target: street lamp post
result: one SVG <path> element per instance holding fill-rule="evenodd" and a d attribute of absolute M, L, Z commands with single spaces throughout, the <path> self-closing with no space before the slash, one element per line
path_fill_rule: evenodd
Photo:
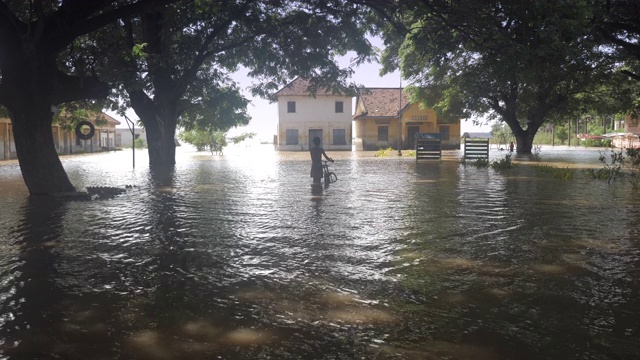
<path fill-rule="evenodd" d="M 133 167 L 135 170 L 135 123 L 131 120 L 125 115 L 124 116 L 130 131 L 132 135 L 132 159 Z"/>

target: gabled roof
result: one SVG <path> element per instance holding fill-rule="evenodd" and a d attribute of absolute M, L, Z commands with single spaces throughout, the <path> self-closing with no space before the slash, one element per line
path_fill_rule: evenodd
<path fill-rule="evenodd" d="M 122 123 L 121 122 L 110 116 L 104 113 L 101 113 L 99 116 L 110 124 L 118 125 Z"/>
<path fill-rule="evenodd" d="M 292 81 L 274 94 L 277 96 L 309 96 L 312 94 L 308 87 L 312 84 L 309 80 L 297 77 Z M 324 87 L 319 87 L 316 92 L 316 95 L 335 95 L 331 90 Z"/>
<path fill-rule="evenodd" d="M 364 116 L 369 117 L 396 117 L 412 104 L 410 102 L 406 94 L 402 91 L 402 98 L 400 98 L 400 94 L 403 88 L 361 88 L 358 92 L 358 98 L 357 103 L 362 104 L 363 112 L 358 113 L 359 109 L 358 104 L 356 107 L 356 113 L 353 118 L 359 118 Z"/>

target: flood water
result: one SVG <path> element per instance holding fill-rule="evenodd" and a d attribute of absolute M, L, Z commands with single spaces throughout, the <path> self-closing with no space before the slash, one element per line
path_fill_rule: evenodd
<path fill-rule="evenodd" d="M 308 153 L 279 153 L 267 147 L 229 150 L 223 157 L 180 149 L 175 172 L 151 175 L 144 152 L 137 152 L 135 171 L 131 167 L 131 151 L 62 158 L 73 184 L 81 190 L 88 186 L 135 186 L 115 198 L 89 201 L 59 201 L 28 197 L 17 164 L 0 164 L 0 359 L 636 359 L 640 351 L 640 196 L 625 180 L 608 184 L 588 179 L 579 173 L 567 182 L 539 172 L 527 162 L 505 172 L 459 165 L 454 151 L 442 162 L 418 162 L 410 158 L 375 158 L 369 153 L 331 153 L 339 181 L 322 190 L 310 186 Z M 544 149 L 541 156 L 563 166 L 567 160 L 580 167 L 597 165 L 598 151 Z"/>

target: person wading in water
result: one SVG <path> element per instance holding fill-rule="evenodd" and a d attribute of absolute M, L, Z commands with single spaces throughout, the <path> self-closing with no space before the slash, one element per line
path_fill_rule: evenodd
<path fill-rule="evenodd" d="M 313 141 L 314 147 L 310 149 L 311 161 L 312 159 L 311 175 L 314 184 L 320 184 L 321 180 L 323 176 L 323 172 L 322 155 L 326 158 L 327 161 L 333 162 L 333 159 L 329 158 L 322 147 L 320 147 L 320 137 L 314 137 Z"/>

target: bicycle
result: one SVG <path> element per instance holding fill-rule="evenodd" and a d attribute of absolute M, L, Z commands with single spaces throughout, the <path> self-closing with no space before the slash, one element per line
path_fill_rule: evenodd
<path fill-rule="evenodd" d="M 325 184 L 325 185 L 336 182 L 338 180 L 337 175 L 333 172 L 329 170 L 328 163 L 329 161 L 325 160 L 323 160 L 323 176 Z M 331 160 L 332 163 L 334 161 L 332 160 Z"/>

